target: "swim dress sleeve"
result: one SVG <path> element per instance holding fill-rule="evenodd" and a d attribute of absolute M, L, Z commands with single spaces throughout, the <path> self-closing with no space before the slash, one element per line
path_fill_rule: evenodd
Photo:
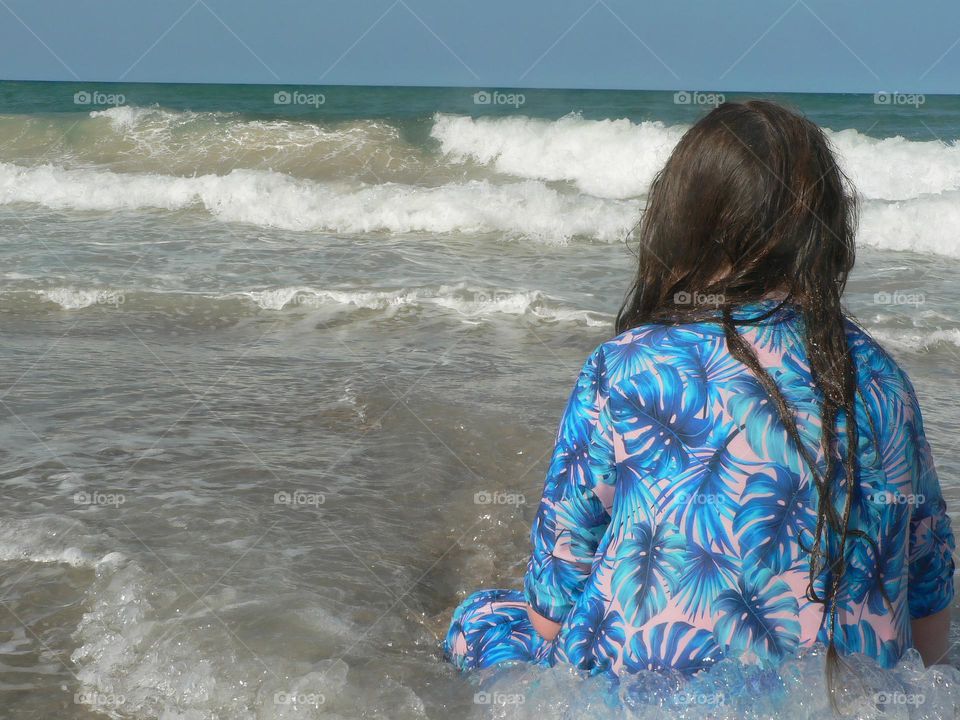
<path fill-rule="evenodd" d="M 590 574 L 599 543 L 610 522 L 609 509 L 615 481 L 615 465 L 611 423 L 607 407 L 608 392 L 601 345 L 583 365 L 562 417 L 540 504 L 531 531 L 532 551 L 524 581 L 525 598 L 537 613 L 555 622 L 561 622 L 579 597 Z"/>
<path fill-rule="evenodd" d="M 955 567 L 954 558 L 955 542 L 929 445 L 925 436 L 918 402 L 910 381 L 904 376 L 909 398 L 906 405 L 905 430 L 909 433 L 913 483 L 915 496 L 910 523 L 909 542 L 909 581 L 908 600 L 911 619 L 917 619 L 929 616 L 951 605 L 954 595 L 953 576 Z"/>

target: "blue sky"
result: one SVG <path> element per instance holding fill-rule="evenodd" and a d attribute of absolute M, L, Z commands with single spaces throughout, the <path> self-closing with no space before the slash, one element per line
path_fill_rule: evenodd
<path fill-rule="evenodd" d="M 618 0 L 343 0 L 0 0 L 0 79 L 171 82 L 215 82 L 309 84 L 443 85 L 475 87 L 544 87 L 775 91 L 960 93 L 960 4 L 953 0 L 928 0 L 918 3 L 883 0 L 672 0 L 655 3 Z"/>

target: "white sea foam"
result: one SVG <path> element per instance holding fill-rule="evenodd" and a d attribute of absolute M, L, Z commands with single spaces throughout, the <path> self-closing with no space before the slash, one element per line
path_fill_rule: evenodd
<path fill-rule="evenodd" d="M 924 141 L 908 140 L 900 136 L 878 139 L 851 129 L 836 132 L 828 133 L 843 165 L 860 193 L 868 199 L 907 200 L 931 194 L 960 189 L 960 144 L 951 144 L 932 138 Z"/>
<path fill-rule="evenodd" d="M 571 322 L 594 326 L 608 325 L 612 318 L 602 313 L 572 307 L 538 290 L 514 290 L 479 287 L 458 283 L 447 285 L 392 289 L 320 289 L 307 286 L 293 286 L 219 293 L 179 292 L 101 288 L 56 288 L 44 290 L 11 290 L 0 293 L 0 299 L 7 297 L 37 296 L 66 310 L 80 310 L 97 305 L 109 305 L 112 309 L 127 306 L 134 308 L 158 302 L 174 305 L 241 299 L 260 309 L 271 311 L 298 309 L 307 311 L 336 308 L 355 308 L 390 312 L 408 307 L 418 309 L 434 307 L 453 312 L 471 321 L 497 315 L 524 316 L 547 322 Z"/>
<path fill-rule="evenodd" d="M 423 703 L 413 690 L 389 678 L 379 678 L 375 686 L 366 687 L 343 659 L 335 658 L 305 662 L 279 656 L 262 647 L 255 652 L 242 640 L 243 628 L 230 624 L 235 611 L 260 620 L 278 611 L 276 598 L 246 601 L 230 586 L 203 593 L 201 600 L 181 596 L 182 588 L 171 588 L 133 562 L 100 569 L 87 593 L 85 612 L 73 636 L 77 644 L 70 657 L 80 689 L 76 696 L 87 704 L 120 717 L 201 720 L 220 717 L 253 720 L 343 718 L 364 716 L 409 719 L 426 717 Z M 362 631 L 332 616 L 325 617 L 309 612 L 289 617 L 285 623 L 300 623 L 317 642 L 329 637 L 344 643 Z M 184 601 L 183 610 L 170 614 L 170 608 Z M 370 712 L 377 707 L 390 708 L 389 713 Z"/>
<path fill-rule="evenodd" d="M 0 519 L 0 561 L 16 561 L 38 563 L 62 563 L 73 567 L 94 569 L 101 565 L 112 566 L 123 560 L 122 554 L 106 551 L 91 540 L 80 522 L 59 516 L 40 515 L 27 519 Z"/>
<path fill-rule="evenodd" d="M 960 328 L 936 329 L 932 330 L 906 329 L 870 328 L 870 332 L 872 336 L 882 343 L 895 349 L 915 353 L 923 353 L 938 347 L 949 346 L 960 347 Z"/>
<path fill-rule="evenodd" d="M 864 203 L 858 237 L 861 244 L 885 250 L 903 250 L 921 253 L 960 257 L 960 192 L 953 191 L 904 201 L 886 202 L 876 201 Z"/>
<path fill-rule="evenodd" d="M 437 115 L 431 133 L 440 143 L 443 151 L 455 159 L 471 159 L 480 163 L 494 165 L 498 171 L 523 178 L 571 181 L 582 191 L 598 197 L 627 198 L 643 194 L 686 128 L 682 126 L 666 126 L 660 122 L 633 123 L 628 120 L 585 120 L 577 115 L 570 115 L 555 121 L 527 118 L 474 118 L 463 116 Z"/>
<path fill-rule="evenodd" d="M 417 307 L 434 306 L 450 310 L 469 318 L 478 318 L 498 314 L 521 316 L 529 315 L 542 320 L 580 322 L 593 326 L 605 325 L 610 319 L 602 314 L 569 307 L 539 291 L 517 291 L 476 288 L 462 284 L 382 291 L 376 290 L 320 290 L 308 287 L 292 287 L 228 294 L 219 297 L 242 296 L 248 298 L 264 309 L 277 310 L 292 306 L 311 308 L 333 304 L 380 310 L 410 306 Z"/>
<path fill-rule="evenodd" d="M 63 152 L 73 167 L 97 166 L 125 172 L 152 172 L 188 176 L 226 173 L 235 168 L 270 169 L 296 177 L 335 181 L 351 178 L 375 182 L 414 182 L 431 173 L 443 172 L 432 154 L 402 137 L 399 127 L 384 120 L 370 118 L 323 122 L 276 118 L 270 119 L 244 117 L 236 113 L 172 111 L 156 107 L 134 107 L 122 106 L 94 112 L 81 121 L 81 131 L 70 135 L 74 139 Z"/>
<path fill-rule="evenodd" d="M 192 152 L 195 159 L 207 157 L 204 153 L 211 147 L 224 151 L 239 151 L 253 147 L 277 150 L 323 148 L 334 154 L 338 150 L 354 150 L 359 145 L 380 145 L 383 151 L 397 150 L 402 143 L 398 129 L 384 121 L 365 119 L 344 122 L 326 126 L 311 122 L 279 119 L 245 119 L 235 113 L 215 112 L 172 111 L 157 107 L 120 106 L 89 113 L 92 119 L 106 120 L 115 135 L 125 138 L 144 151 L 159 156 L 179 155 L 181 159 L 188 159 Z"/>
<path fill-rule="evenodd" d="M 221 717 L 242 720 L 277 720 L 281 718 L 359 717 L 376 707 L 392 707 L 392 712 L 371 717 L 425 718 L 424 704 L 410 688 L 383 677 L 371 689 L 358 684 L 347 663 L 336 658 L 305 662 L 277 656 L 262 648 L 254 654 L 239 636 L 242 631 L 228 624 L 233 612 L 249 612 L 261 619 L 276 610 L 276 596 L 250 602 L 225 582 L 192 596 L 163 573 L 152 573 L 119 552 L 103 552 L 113 539 L 63 515 L 43 515 L 21 520 L 0 519 L 0 562 L 55 563 L 88 570 L 86 587 L 71 587 L 81 595 L 82 616 L 70 635 L 72 641 L 70 683 L 73 700 L 109 717 L 196 720 Z M 362 631 L 334 614 L 309 608 L 296 612 L 286 622 L 299 624 L 317 641 L 349 642 Z M 10 589 L 30 583 L 21 572 Z M 83 582 L 81 576 L 73 575 L 63 583 Z M 53 582 L 48 574 L 43 583 Z"/>
<path fill-rule="evenodd" d="M 440 114 L 435 117 L 432 134 L 440 143 L 442 150 L 453 159 L 468 159 L 493 166 L 501 172 L 524 178 L 569 181 L 582 191 L 599 197 L 618 198 L 638 197 L 646 193 L 650 183 L 687 127 L 656 122 L 633 123 L 628 120 L 587 120 L 574 113 L 555 121 L 522 117 L 496 118 L 475 118 Z M 928 141 L 907 140 L 901 137 L 877 139 L 851 129 L 827 133 L 859 191 L 868 199 L 905 200 L 931 193 L 960 189 L 960 145 L 945 143 L 935 139 Z"/>
<path fill-rule="evenodd" d="M 268 171 L 236 170 L 224 176 L 177 177 L 151 174 L 123 174 L 106 171 L 65 169 L 48 165 L 28 168 L 0 162 L 0 204 L 35 203 L 49 208 L 106 211 L 156 208 L 170 210 L 201 206 L 222 220 L 302 231 L 315 230 L 344 233 L 453 233 L 507 233 L 561 242 L 580 235 L 610 241 L 623 238 L 638 213 L 631 203 L 564 194 L 532 180 L 499 185 L 482 180 L 433 187 L 411 186 L 390 183 L 379 185 L 315 183 Z"/>
<path fill-rule="evenodd" d="M 116 129 L 126 129 L 134 126 L 148 118 L 155 118 L 163 120 L 169 123 L 189 121 L 197 117 L 197 113 L 186 111 L 179 112 L 164 110 L 158 107 L 142 107 L 125 105 L 99 110 L 89 112 L 90 118 L 106 118 Z"/>

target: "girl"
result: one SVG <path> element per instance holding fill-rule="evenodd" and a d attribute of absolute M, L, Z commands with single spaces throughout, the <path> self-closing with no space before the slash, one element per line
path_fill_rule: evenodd
<path fill-rule="evenodd" d="M 640 228 L 639 269 L 616 323 L 617 337 L 599 346 L 585 362 L 564 414 L 532 532 L 533 549 L 522 590 L 486 590 L 472 594 L 456 609 L 445 645 L 446 656 L 463 670 L 520 660 L 549 665 L 564 661 L 589 672 L 614 674 L 671 668 L 692 673 L 724 657 L 773 664 L 818 641 L 828 646 L 828 674 L 841 653 L 864 653 L 888 668 L 914 646 L 928 664 L 943 660 L 947 649 L 955 545 L 913 388 L 900 367 L 867 333 L 844 315 L 840 299 L 854 260 L 856 200 L 819 127 L 772 102 L 721 104 L 686 133 L 652 185 Z"/>

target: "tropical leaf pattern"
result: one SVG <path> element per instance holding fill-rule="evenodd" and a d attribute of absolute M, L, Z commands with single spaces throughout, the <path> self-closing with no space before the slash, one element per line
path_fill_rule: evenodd
<path fill-rule="evenodd" d="M 507 590 L 484 590 L 473 593 L 455 610 L 444 644 L 444 656 L 463 670 L 484 668 L 510 661 L 534 661 L 538 651 L 548 645 L 534 630 L 528 618 L 526 603 L 522 592 Z"/>
<path fill-rule="evenodd" d="M 715 604 L 718 612 L 715 618 L 714 635 L 726 652 L 738 656 L 750 654 L 762 661 L 777 661 L 796 651 L 800 641 L 799 602 L 789 586 L 770 570 L 758 568 L 749 569 L 739 577 L 736 588 L 725 590 L 718 595 Z"/>
<path fill-rule="evenodd" d="M 566 640 L 566 656 L 569 662 L 583 669 L 595 672 L 608 670 L 625 642 L 625 625 L 622 618 L 618 612 L 607 612 L 606 604 L 602 596 L 594 595 L 584 603 L 583 612 L 579 613 L 569 627 Z"/>
<path fill-rule="evenodd" d="M 687 537 L 705 545 L 716 545 L 720 550 L 734 552 L 733 536 L 728 529 L 738 509 L 738 478 L 751 466 L 751 462 L 734 454 L 730 446 L 740 432 L 739 428 L 727 427 L 730 431 L 717 447 L 711 447 L 707 453 L 694 451 L 693 456 L 695 460 L 671 482 L 664 486 L 657 499 L 657 506 L 661 508 L 664 516 L 682 528 Z"/>
<path fill-rule="evenodd" d="M 624 380 L 612 390 L 611 396 L 615 398 L 611 414 L 616 431 L 623 441 L 627 454 L 636 458 L 635 462 L 643 463 L 637 468 L 657 477 L 673 475 L 689 465 L 691 449 L 703 445 L 711 429 L 711 422 L 703 416 L 706 397 L 700 383 L 688 382 L 674 366 L 659 362 L 648 371 Z"/>
<path fill-rule="evenodd" d="M 836 638 L 838 647 L 846 654 L 861 654 L 878 660 L 881 665 L 888 667 L 895 665 L 900 656 L 898 642 L 894 639 L 881 640 L 875 627 L 866 620 L 849 624 L 841 624 Z"/>
<path fill-rule="evenodd" d="M 682 572 L 678 583 L 679 589 L 676 595 L 682 611 L 694 619 L 699 620 L 705 614 L 712 616 L 714 612 L 714 603 L 722 591 L 733 584 L 739 571 L 739 566 L 735 558 L 720 551 L 713 551 L 692 541 L 687 541 L 682 564 Z"/>
<path fill-rule="evenodd" d="M 641 523 L 634 528 L 633 536 L 621 543 L 617 552 L 612 584 L 612 589 L 624 611 L 624 616 L 634 626 L 641 626 L 649 619 L 663 610 L 666 605 L 667 593 L 675 588 L 681 570 L 682 550 L 685 544 L 676 527 L 667 523 L 652 529 L 647 523 Z"/>
<path fill-rule="evenodd" d="M 568 663 L 586 672 L 616 675 L 648 669 L 693 672 L 725 656 L 771 665 L 828 636 L 823 606 L 806 599 L 809 557 L 819 499 L 814 479 L 767 393 L 750 371 L 729 354 L 718 322 L 639 326 L 596 348 L 582 368 L 563 415 L 531 533 L 532 550 L 521 590 L 492 590 L 473 593 L 456 610 L 444 648 L 448 658 L 464 670 L 507 662 Z M 846 328 L 857 370 L 858 480 L 851 489 L 852 526 L 867 536 L 848 539 L 845 575 L 841 578 L 835 639 L 840 652 L 865 654 L 890 667 L 911 644 L 910 621 L 948 607 L 953 597 L 954 539 L 912 385 L 898 366 L 863 330 L 850 321 Z M 797 415 L 800 441 L 822 472 L 827 466 L 820 447 L 819 394 L 812 380 L 803 344 L 805 333 L 799 311 L 770 302 L 752 303 L 735 312 L 741 334 L 750 343 Z M 532 627 L 527 608 L 561 626 L 555 639 L 547 642 Z M 838 418 L 837 446 L 845 450 L 847 417 Z M 847 500 L 837 467 L 838 509 Z M 832 578 L 826 571 L 814 581 L 820 592 Z M 837 539 L 828 536 L 825 547 L 837 549 Z"/>
<path fill-rule="evenodd" d="M 740 537 L 741 553 L 744 567 L 753 569 L 768 568 L 777 574 L 785 572 L 801 559 L 799 539 L 805 530 L 808 534 L 803 537 L 812 537 L 816 521 L 816 514 L 813 508 L 810 484 L 801 479 L 800 475 L 775 464 L 767 471 L 754 473 L 747 478 L 733 525 L 734 532 Z"/>
<path fill-rule="evenodd" d="M 710 631 L 698 628 L 685 622 L 664 622 L 634 634 L 630 642 L 629 653 L 624 665 L 625 669 L 630 672 L 637 672 L 643 670 L 664 670 L 675 669 L 684 672 L 693 673 L 722 658 L 722 652 L 713 635 Z"/>

